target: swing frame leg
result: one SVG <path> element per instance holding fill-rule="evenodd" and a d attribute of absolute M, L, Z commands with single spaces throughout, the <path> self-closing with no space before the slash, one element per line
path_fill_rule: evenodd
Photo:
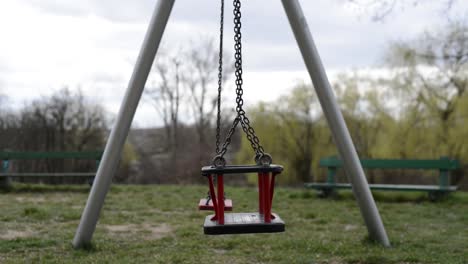
<path fill-rule="evenodd" d="M 89 245 L 96 227 L 103 204 L 111 184 L 112 178 L 117 168 L 126 138 L 129 132 L 131 124 L 143 91 L 161 40 L 174 4 L 175 0 L 159 0 L 156 5 L 144 40 L 130 80 L 114 126 L 112 130 L 106 145 L 101 163 L 99 167 L 78 227 L 73 240 L 73 248 L 80 248 Z"/>
<path fill-rule="evenodd" d="M 350 181 L 363 218 L 367 227 L 370 238 L 378 242 L 385 247 L 389 247 L 390 243 L 379 213 L 373 198 L 358 156 L 345 122 L 323 66 L 314 41 L 311 34 L 301 7 L 298 0 L 281 0 L 286 14 L 300 50 L 322 108 L 331 130 L 335 144 L 336 144 L 343 162 L 345 170 Z"/>

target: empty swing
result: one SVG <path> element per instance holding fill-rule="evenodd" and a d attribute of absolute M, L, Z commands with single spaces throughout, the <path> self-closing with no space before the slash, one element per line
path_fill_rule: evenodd
<path fill-rule="evenodd" d="M 272 213 L 275 179 L 283 170 L 282 166 L 272 164 L 272 157 L 265 152 L 243 108 L 242 50 L 241 35 L 241 0 L 234 0 L 234 22 L 236 94 L 236 116 L 222 146 L 220 147 L 221 94 L 222 74 L 223 29 L 224 9 L 224 0 L 221 0 L 221 15 L 218 92 L 218 107 L 216 135 L 216 155 L 213 160 L 213 164 L 202 168 L 200 173 L 208 179 L 210 204 L 214 214 L 206 216 L 204 224 L 204 233 L 209 235 L 228 234 L 284 232 L 285 224 L 277 214 Z M 240 213 L 225 213 L 226 210 L 232 209 L 232 200 L 229 204 L 224 198 L 224 176 L 230 175 L 256 173 L 258 178 L 258 212 Z M 240 124 L 255 153 L 255 165 L 226 165 L 225 155 L 236 127 Z"/>

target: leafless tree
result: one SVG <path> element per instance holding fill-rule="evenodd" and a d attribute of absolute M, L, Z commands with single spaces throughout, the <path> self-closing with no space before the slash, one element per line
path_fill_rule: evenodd
<path fill-rule="evenodd" d="M 155 166 L 152 161 L 151 156 L 155 154 L 162 155 L 169 154 L 169 160 L 159 164 L 164 164 L 164 168 L 158 168 L 158 170 L 163 170 L 167 174 L 178 178 L 177 165 L 180 142 L 180 135 L 181 123 L 179 120 L 180 107 L 183 100 L 184 88 L 181 81 L 183 74 L 183 66 L 179 51 L 171 54 L 165 51 L 161 52 L 152 68 L 152 80 L 150 86 L 146 88 L 145 93 L 146 98 L 156 110 L 159 119 L 163 121 L 165 138 L 162 148 L 155 148 L 152 153 L 142 153 L 146 151 L 140 147 L 138 151 L 142 154 L 142 158 L 143 166 L 154 171 L 156 170 Z M 162 175 L 152 175 L 155 181 L 159 182 L 163 181 Z"/>
<path fill-rule="evenodd" d="M 157 59 L 153 67 L 150 85 L 146 88 L 145 97 L 154 107 L 158 114 L 158 118 L 163 121 L 165 136 L 164 148 L 153 148 L 160 150 L 153 153 L 142 153 L 143 156 L 153 156 L 142 162 L 151 163 L 153 168 L 158 167 L 157 171 L 164 171 L 165 175 L 151 175 L 156 181 L 167 182 L 164 178 L 170 176 L 174 182 L 183 182 L 197 174 L 201 164 L 206 162 L 214 144 L 207 139 L 215 133 L 213 127 L 216 115 L 216 106 L 218 86 L 218 69 L 219 51 L 213 40 L 209 38 L 203 38 L 197 41 L 191 41 L 189 45 L 172 50 L 164 49 Z M 224 71 L 222 83 L 226 81 L 233 72 L 232 63 L 226 55 L 224 59 Z M 140 147 L 139 152 L 148 152 Z M 162 158 L 166 162 L 161 162 Z"/>
<path fill-rule="evenodd" d="M 80 91 L 72 92 L 69 89 L 65 88 L 48 97 L 43 97 L 33 101 L 24 108 L 19 115 L 15 130 L 15 137 L 11 140 L 15 142 L 14 150 L 19 151 L 94 151 L 103 149 L 108 125 L 104 110 L 100 105 L 93 103 L 87 101 Z M 64 164 L 71 164 L 64 161 L 55 160 L 44 162 L 39 161 L 32 164 L 24 164 L 18 169 L 38 172 L 42 171 L 46 171 L 50 172 L 67 170 L 69 166 L 75 167 L 76 164 L 66 165 Z M 85 164 L 75 171 L 89 170 L 89 166 L 96 167 L 92 162 Z"/>
<path fill-rule="evenodd" d="M 197 43 L 193 43 L 190 49 L 186 52 L 185 59 L 188 64 L 186 75 L 184 77 L 184 82 L 190 94 L 190 101 L 189 101 L 194 119 L 194 123 L 197 133 L 200 152 L 200 163 L 208 161 L 205 154 L 210 153 L 205 150 L 211 146 L 207 139 L 206 135 L 210 135 L 209 131 L 216 116 L 216 109 L 218 81 L 218 66 L 219 56 L 215 42 L 211 39 L 205 39 Z M 222 83 L 224 84 L 234 71 L 233 64 L 228 55 L 223 58 L 223 65 L 224 69 Z"/>
<path fill-rule="evenodd" d="M 80 90 L 75 93 L 71 92 L 68 88 L 64 88 L 51 96 L 42 98 L 34 101 L 23 110 L 20 119 L 21 138 L 22 136 L 21 148 L 25 150 L 62 151 L 70 150 L 77 151 L 101 149 L 103 145 L 104 134 L 107 129 L 107 122 L 103 108 L 99 105 L 88 102 L 87 101 Z"/>
<path fill-rule="evenodd" d="M 397 10 L 401 10 L 410 6 L 414 6 L 423 5 L 433 1 L 429 1 L 415 0 L 411 1 L 403 0 L 344 0 L 366 12 L 370 12 L 373 21 L 382 21 L 386 19 L 389 15 L 393 13 Z M 439 0 L 441 13 L 445 15 L 450 11 L 459 0 Z"/>
<path fill-rule="evenodd" d="M 166 150 L 170 150 L 175 153 L 178 147 L 178 139 L 179 115 L 180 105 L 183 99 L 183 89 L 181 81 L 182 76 L 181 67 L 181 59 L 176 55 L 164 55 L 159 58 L 153 68 L 153 72 L 156 76 L 151 85 L 152 86 L 146 89 L 145 94 L 158 113 L 158 115 L 163 121 L 167 139 Z"/>

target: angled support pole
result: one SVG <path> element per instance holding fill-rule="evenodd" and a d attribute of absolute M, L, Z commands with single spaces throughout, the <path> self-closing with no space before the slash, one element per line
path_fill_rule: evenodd
<path fill-rule="evenodd" d="M 107 193 L 109 189 L 120 159 L 124 144 L 126 139 L 137 107 L 139 102 L 161 40 L 175 0 L 159 0 L 156 6 L 137 60 L 115 124 L 106 145 L 102 160 L 98 169 L 96 177 L 89 196 L 73 241 L 73 247 L 79 248 L 89 244 L 91 241 Z"/>
<path fill-rule="evenodd" d="M 390 246 L 390 242 L 388 238 L 377 208 L 369 187 L 363 170 L 353 143 L 336 99 L 329 82 L 311 34 L 301 7 L 298 0 L 281 0 L 307 68 L 326 118 L 331 129 L 332 135 L 339 151 L 341 157 L 343 161 L 347 176 L 351 183 L 354 195 L 356 198 L 369 233 L 369 237 L 386 247 Z"/>

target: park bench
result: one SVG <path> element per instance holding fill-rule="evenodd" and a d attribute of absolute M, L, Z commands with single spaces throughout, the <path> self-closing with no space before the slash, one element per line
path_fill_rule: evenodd
<path fill-rule="evenodd" d="M 25 173 L 23 172 L 9 172 L 10 167 L 12 160 L 33 160 L 56 159 L 90 160 L 95 160 L 97 170 L 102 156 L 102 151 L 94 151 L 92 152 L 0 152 L 0 159 L 2 163 L 0 174 L 0 187 L 8 187 L 11 182 L 11 178 L 20 177 L 81 177 L 88 178 L 88 183 L 92 184 L 96 172 L 55 172 L 51 173 L 47 172 L 29 172 Z"/>
<path fill-rule="evenodd" d="M 436 200 L 449 193 L 457 190 L 457 186 L 450 185 L 450 173 L 455 170 L 460 168 L 460 163 L 456 160 L 450 159 L 446 157 L 439 158 L 441 159 L 427 160 L 388 159 L 361 159 L 361 164 L 364 169 L 404 169 L 427 170 L 439 170 L 438 181 L 438 185 L 425 185 L 403 184 L 369 184 L 369 187 L 373 190 L 413 191 L 423 191 L 428 192 L 430 200 Z M 315 183 L 306 183 L 304 187 L 319 190 L 321 196 L 326 197 L 332 194 L 337 189 L 347 189 L 351 188 L 351 184 L 347 183 L 337 183 L 336 178 L 337 170 L 343 167 L 342 160 L 334 156 L 326 158 L 320 160 L 319 165 L 327 168 L 327 181 L 324 183 L 313 182 Z"/>

